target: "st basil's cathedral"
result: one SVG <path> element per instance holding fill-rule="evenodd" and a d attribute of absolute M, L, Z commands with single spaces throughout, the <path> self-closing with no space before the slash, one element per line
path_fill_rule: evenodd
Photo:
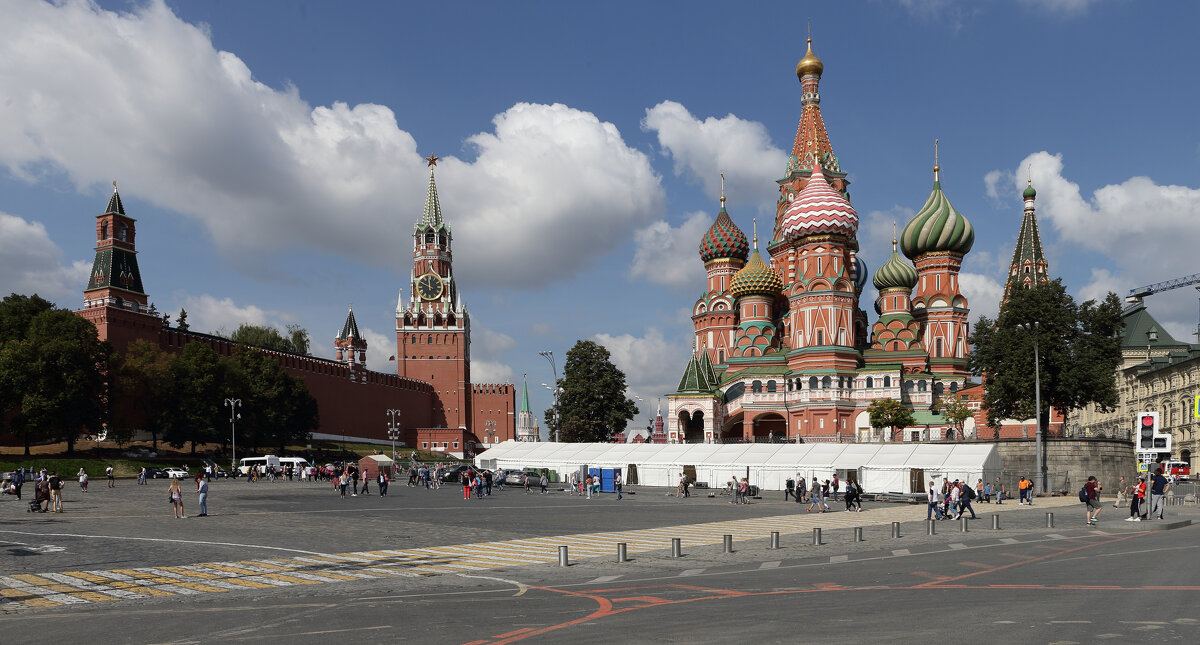
<path fill-rule="evenodd" d="M 707 286 L 693 307 L 694 347 L 676 392 L 668 396 L 667 442 L 928 440 L 942 438 L 948 423 L 934 411 L 936 402 L 968 386 L 969 314 L 967 299 L 959 292 L 959 270 L 974 241 L 973 227 L 944 194 L 935 160 L 932 190 L 924 205 L 893 239 L 891 254 L 869 279 L 879 294 L 874 304 L 878 318 L 872 326 L 859 302 L 869 274 L 856 238 L 860 219 L 851 203 L 847 175 L 833 149 L 821 113 L 819 84 L 824 68 L 808 41 L 808 50 L 795 69 L 801 85 L 801 114 L 789 161 L 778 184 L 779 200 L 764 258 L 755 229 L 750 241 L 727 213 L 724 194 L 715 221 L 700 243 L 699 252 L 707 274 Z M 918 423 L 893 438 L 886 429 L 872 429 L 866 408 L 872 401 L 891 398 L 909 407 Z"/>

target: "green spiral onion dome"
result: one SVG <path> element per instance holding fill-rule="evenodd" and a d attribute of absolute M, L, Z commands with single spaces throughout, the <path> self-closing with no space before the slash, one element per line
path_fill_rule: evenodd
<path fill-rule="evenodd" d="M 911 259 L 930 253 L 950 253 L 965 254 L 971 249 L 974 239 L 974 230 L 967 218 L 954 209 L 944 194 L 935 174 L 934 188 L 926 203 L 902 231 L 900 238 L 900 245 L 904 254 Z"/>
<path fill-rule="evenodd" d="M 705 263 L 715 259 L 731 258 L 745 261 L 749 254 L 749 245 L 746 237 L 739 227 L 733 222 L 722 203 L 721 210 L 712 226 L 702 238 L 699 248 L 700 256 Z"/>
<path fill-rule="evenodd" d="M 775 296 L 782 292 L 783 283 L 773 268 L 764 262 L 759 252 L 755 250 L 750 256 L 748 263 L 735 274 L 730 284 L 730 291 L 736 297 L 755 295 Z"/>
<path fill-rule="evenodd" d="M 894 249 L 891 256 L 876 272 L 872 280 L 874 287 L 880 291 L 891 288 L 903 288 L 912 289 L 918 283 L 918 275 L 914 267 Z"/>

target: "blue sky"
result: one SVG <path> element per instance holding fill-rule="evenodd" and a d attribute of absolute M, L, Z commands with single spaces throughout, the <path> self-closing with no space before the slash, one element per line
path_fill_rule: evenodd
<path fill-rule="evenodd" d="M 552 349 L 559 363 L 578 338 L 605 343 L 642 401 L 639 425 L 653 413 L 655 398 L 673 389 L 689 354 L 691 307 L 705 285 L 696 245 L 716 214 L 720 171 L 728 178 L 729 213 L 749 233 L 753 216 L 769 221 L 801 108 L 795 68 L 811 18 L 815 52 L 824 60 L 821 109 L 861 219 L 861 253 L 872 271 L 890 254 L 891 221 L 903 225 L 929 194 L 934 138 L 940 139 L 943 188 L 978 231 L 961 280 L 973 314 L 994 315 L 1021 216 L 1020 190 L 1031 173 L 1050 268 L 1080 300 L 1200 271 L 1192 246 L 1200 236 L 1200 136 L 1195 122 L 1198 6 L 1189 2 L 1142 3 L 1120 0 L 684 3 L 440 2 L 11 2 L 0 3 L 0 292 L 38 292 L 64 306 L 78 307 L 93 253 L 94 221 L 117 178 L 128 213 L 138 219 L 139 260 L 146 289 L 161 311 L 187 310 L 194 330 L 232 329 L 241 323 L 306 326 L 318 355 L 330 356 L 349 302 L 370 343 L 369 363 L 390 370 L 397 290 L 408 295 L 412 228 L 424 203 L 427 154 L 439 154 L 438 181 L 443 211 L 455 232 L 456 275 L 472 317 L 475 381 L 530 381 L 536 412 L 549 407 L 549 366 L 536 352 Z M 1178 339 L 1190 339 L 1197 322 L 1197 293 L 1189 288 L 1152 296 L 1150 309 Z M 861 306 L 872 311 L 870 287 Z"/>

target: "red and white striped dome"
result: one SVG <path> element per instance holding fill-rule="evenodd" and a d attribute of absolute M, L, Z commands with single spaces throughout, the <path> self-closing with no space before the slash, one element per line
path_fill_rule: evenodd
<path fill-rule="evenodd" d="M 856 212 L 843 195 L 831 186 L 825 178 L 819 164 L 814 164 L 811 176 L 807 184 L 794 199 L 786 211 L 781 226 L 783 240 L 788 241 L 811 235 L 836 233 L 852 236 L 856 234 L 859 219 Z"/>

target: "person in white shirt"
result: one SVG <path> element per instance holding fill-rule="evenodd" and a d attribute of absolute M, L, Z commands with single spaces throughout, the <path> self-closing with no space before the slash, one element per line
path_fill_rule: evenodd
<path fill-rule="evenodd" d="M 944 519 L 944 515 L 940 509 L 941 497 L 940 491 L 934 481 L 930 481 L 927 493 L 928 508 L 927 511 L 927 520 L 932 520 L 935 513 L 938 520 Z"/>

